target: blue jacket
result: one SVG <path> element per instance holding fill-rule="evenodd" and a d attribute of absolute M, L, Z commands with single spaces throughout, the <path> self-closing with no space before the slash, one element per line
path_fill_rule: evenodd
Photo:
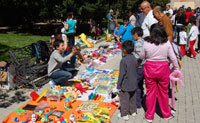
<path fill-rule="evenodd" d="M 122 43 L 127 40 L 129 40 L 133 41 L 134 45 L 135 44 L 135 40 L 134 42 L 131 32 L 131 31 L 134 27 L 134 26 L 130 24 L 129 23 L 125 29 L 124 25 L 121 25 L 119 29 L 119 33 L 121 37 L 122 35 L 121 41 Z"/>

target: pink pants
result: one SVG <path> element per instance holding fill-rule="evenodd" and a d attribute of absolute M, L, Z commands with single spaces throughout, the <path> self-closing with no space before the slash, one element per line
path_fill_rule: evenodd
<path fill-rule="evenodd" d="M 146 62 L 144 65 L 144 72 L 146 87 L 147 96 L 146 97 L 146 104 L 147 110 L 145 114 L 146 118 L 150 120 L 151 120 L 155 117 L 154 116 L 156 105 L 156 101 L 158 96 L 158 101 L 163 117 L 164 118 L 168 118 L 171 114 L 171 109 L 169 106 L 169 101 L 168 90 L 169 80 L 170 70 L 169 65 L 167 61 L 153 62 L 155 61 L 146 61 Z"/>

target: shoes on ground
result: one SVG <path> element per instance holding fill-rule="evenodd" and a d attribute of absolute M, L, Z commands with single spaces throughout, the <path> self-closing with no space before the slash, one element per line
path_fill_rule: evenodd
<path fill-rule="evenodd" d="M 124 116 L 123 115 L 122 117 L 120 112 L 118 115 L 118 118 L 122 119 L 126 121 L 130 120 L 129 119 L 129 116 L 128 115 Z"/>
<path fill-rule="evenodd" d="M 134 117 L 138 114 L 136 112 L 135 112 L 130 115 Z"/>
<path fill-rule="evenodd" d="M 148 123 L 152 123 L 152 120 L 147 119 L 145 115 L 144 118 Z"/>

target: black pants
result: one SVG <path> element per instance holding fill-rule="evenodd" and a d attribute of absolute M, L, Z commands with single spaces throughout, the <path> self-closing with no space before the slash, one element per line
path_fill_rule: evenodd
<path fill-rule="evenodd" d="M 200 50 L 200 33 L 198 36 L 198 50 Z"/>
<path fill-rule="evenodd" d="M 137 107 L 141 107 L 142 105 L 142 99 L 144 94 L 143 89 L 144 91 L 143 85 L 144 81 L 143 83 L 144 78 L 143 67 L 139 68 L 137 70 L 137 82 L 136 97 L 136 103 Z"/>
<path fill-rule="evenodd" d="M 121 116 L 124 116 L 135 113 L 137 111 L 136 102 L 136 93 L 135 91 L 131 92 L 121 91 L 120 94 L 120 103 L 121 109 L 120 107 Z"/>
<path fill-rule="evenodd" d="M 183 25 L 178 25 L 176 26 L 177 34 L 177 45 L 179 45 L 180 39 L 179 31 L 180 33 L 182 26 Z"/>
<path fill-rule="evenodd" d="M 70 33 L 68 34 L 67 35 L 69 48 L 71 51 L 75 43 L 74 34 L 75 33 Z"/>

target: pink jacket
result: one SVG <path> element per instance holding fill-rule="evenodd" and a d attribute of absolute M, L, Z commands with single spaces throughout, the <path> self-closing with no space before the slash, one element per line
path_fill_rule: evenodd
<path fill-rule="evenodd" d="M 146 61 L 168 61 L 168 56 L 172 62 L 173 65 L 175 69 L 178 69 L 178 64 L 177 59 L 174 52 L 170 42 L 169 41 L 163 44 L 158 45 L 152 44 L 154 43 L 150 43 L 146 41 L 144 43 L 143 49 L 140 54 L 140 58 L 142 59 L 146 59 Z"/>

